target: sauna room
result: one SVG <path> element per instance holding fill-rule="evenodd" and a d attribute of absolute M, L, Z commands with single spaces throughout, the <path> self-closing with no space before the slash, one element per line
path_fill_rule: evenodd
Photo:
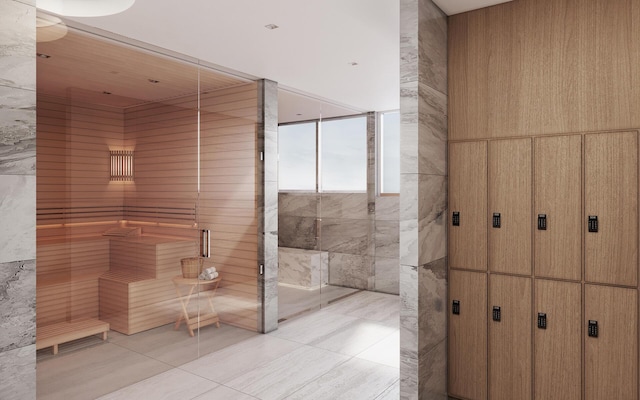
<path fill-rule="evenodd" d="M 61 371 L 87 369 L 101 361 L 112 373 L 78 384 L 79 393 L 91 386 L 104 388 L 105 392 L 146 378 L 257 334 L 259 329 L 257 196 L 260 188 L 257 148 L 258 83 L 249 79 L 215 70 L 191 60 L 164 55 L 68 27 L 54 24 L 53 29 L 38 29 L 37 56 L 37 319 L 38 399 L 56 391 Z"/>

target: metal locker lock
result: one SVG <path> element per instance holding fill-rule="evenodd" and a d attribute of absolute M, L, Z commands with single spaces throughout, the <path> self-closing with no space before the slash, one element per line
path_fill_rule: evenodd
<path fill-rule="evenodd" d="M 499 213 L 493 213 L 493 222 L 492 224 L 493 228 L 500 228 L 501 226 L 501 214 Z"/>
<path fill-rule="evenodd" d="M 598 217 L 596 216 L 588 216 L 588 232 L 598 233 Z"/>
<path fill-rule="evenodd" d="M 461 314 L 460 313 L 460 301 L 458 300 L 453 300 L 452 303 L 452 314 L 457 315 Z"/>
<path fill-rule="evenodd" d="M 547 327 L 547 318 L 546 313 L 538 313 L 537 326 L 540 329 L 546 329 Z"/>
<path fill-rule="evenodd" d="M 546 230 L 547 228 L 547 215 L 545 214 L 538 214 L 538 230 Z"/>
<path fill-rule="evenodd" d="M 452 225 L 455 226 L 460 226 L 460 212 L 458 211 L 453 211 L 452 218 Z"/>
<path fill-rule="evenodd" d="M 497 322 L 501 321 L 501 308 L 498 306 L 493 306 L 492 315 L 492 319 Z"/>
<path fill-rule="evenodd" d="M 591 337 L 597 338 L 598 336 L 598 322 L 595 320 L 589 320 L 588 323 L 588 336 Z"/>

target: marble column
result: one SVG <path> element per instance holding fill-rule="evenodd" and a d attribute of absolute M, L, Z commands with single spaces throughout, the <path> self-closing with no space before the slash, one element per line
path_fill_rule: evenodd
<path fill-rule="evenodd" d="M 401 338 L 400 399 L 446 399 L 446 347 L 447 262 L 446 257 L 446 216 L 447 170 L 446 165 L 447 129 L 447 16 L 430 0 L 400 0 L 401 175 L 400 200 L 400 292 L 401 299 L 400 332 Z"/>
<path fill-rule="evenodd" d="M 35 140 L 36 129 L 35 20 L 34 1 L 0 1 L 0 104 L 0 219 L 1 223 L 0 236 L 0 397 L 4 399 L 35 399 L 35 315 L 36 277 L 35 273 L 36 239 L 35 219 L 36 215 Z"/>
<path fill-rule="evenodd" d="M 35 219 L 36 215 L 35 138 L 36 131 L 35 16 L 35 1 L 0 1 L 0 104 L 0 344 L 0 398 L 22 400 L 35 398 L 35 315 L 36 277 L 35 272 L 36 238 Z"/>
<path fill-rule="evenodd" d="M 258 263 L 263 265 L 263 274 L 258 276 L 259 299 L 260 307 L 258 328 L 260 332 L 267 333 L 277 329 L 278 319 L 278 198 L 277 175 L 277 157 L 278 149 L 277 142 L 278 120 L 278 87 L 276 82 L 263 79 L 258 82 L 257 162 L 257 190 L 261 193 L 258 197 L 258 208 L 257 212 L 259 241 L 258 246 Z"/>

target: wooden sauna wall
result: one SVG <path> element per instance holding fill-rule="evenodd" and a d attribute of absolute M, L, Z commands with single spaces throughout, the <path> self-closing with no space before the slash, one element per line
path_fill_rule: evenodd
<path fill-rule="evenodd" d="M 130 108 L 125 111 L 125 145 L 136 149 L 136 184 L 125 188 L 125 209 L 145 207 L 176 208 L 176 218 L 156 226 L 153 215 L 124 216 L 129 220 L 142 222 L 143 231 L 150 234 L 193 235 L 198 233 L 192 226 L 193 221 L 185 214 L 198 203 L 199 229 L 211 229 L 212 257 L 205 264 L 216 266 L 223 278 L 216 296 L 216 306 L 222 322 L 254 330 L 257 328 L 257 241 L 256 198 L 258 191 L 256 184 L 256 161 L 258 157 L 256 147 L 257 85 L 253 83 L 202 94 L 200 123 L 201 135 L 201 185 L 199 198 L 197 184 L 197 101 L 195 97 L 188 97 Z"/>

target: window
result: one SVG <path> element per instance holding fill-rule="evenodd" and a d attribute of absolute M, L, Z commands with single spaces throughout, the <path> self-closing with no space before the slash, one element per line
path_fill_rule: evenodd
<path fill-rule="evenodd" d="M 316 122 L 305 123 L 280 125 L 278 132 L 278 158 L 279 162 L 278 175 L 278 186 L 281 191 L 295 190 L 310 191 L 316 191 Z"/>
<path fill-rule="evenodd" d="M 400 113 L 397 111 L 380 113 L 379 152 L 378 156 L 379 164 L 379 182 L 380 194 L 399 193 L 400 185 Z"/>
<path fill-rule="evenodd" d="M 367 187 L 367 116 L 350 117 L 301 123 L 284 124 L 279 126 L 278 141 L 279 160 L 278 187 L 281 191 L 318 191 L 365 192 Z"/>

